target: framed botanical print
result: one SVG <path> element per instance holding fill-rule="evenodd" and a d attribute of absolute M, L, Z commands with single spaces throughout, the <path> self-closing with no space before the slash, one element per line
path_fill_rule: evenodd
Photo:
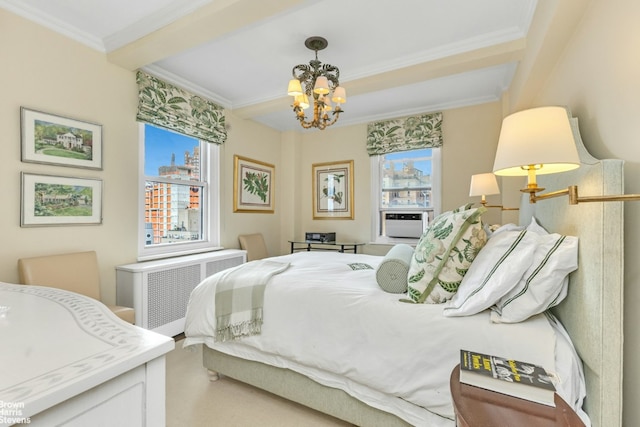
<path fill-rule="evenodd" d="M 313 219 L 354 219 L 354 191 L 353 168 L 353 160 L 346 161 L 312 164 L 312 171 Z"/>
<path fill-rule="evenodd" d="M 251 159 L 234 154 L 234 212 L 261 213 L 274 213 L 275 166 L 267 163 Z"/>
<path fill-rule="evenodd" d="M 94 225 L 102 223 L 102 181 L 98 179 L 69 177 L 23 173 L 22 178 L 21 209 L 21 227 L 69 225 Z"/>
<path fill-rule="evenodd" d="M 23 162 L 43 163 L 64 166 L 94 169 L 102 169 L 102 126 L 95 124 L 32 110 L 21 107 L 21 158 Z"/>

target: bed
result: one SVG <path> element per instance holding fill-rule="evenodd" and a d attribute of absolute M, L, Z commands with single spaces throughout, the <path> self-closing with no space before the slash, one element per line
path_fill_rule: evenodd
<path fill-rule="evenodd" d="M 264 291 L 264 321 L 260 333 L 239 339 L 221 340 L 210 329 L 216 322 L 211 306 L 216 286 L 199 286 L 192 295 L 187 314 L 185 346 L 202 344 L 204 365 L 209 369 L 261 388 L 357 425 L 402 425 L 455 426 L 448 384 L 449 375 L 459 359 L 459 350 L 465 348 L 539 363 L 559 375 L 558 392 L 583 418 L 588 426 L 621 425 L 622 379 L 622 203 L 591 203 L 569 206 L 566 199 L 551 199 L 531 205 L 523 201 L 519 221 L 525 228 L 533 219 L 548 231 L 579 238 L 578 269 L 568 276 L 567 297 L 556 307 L 521 322 L 507 324 L 490 322 L 493 311 L 487 309 L 473 315 L 444 316 L 443 304 L 410 304 L 400 301 L 404 295 L 382 291 L 376 280 L 376 272 L 384 257 L 320 252 L 306 252 L 270 258 L 269 262 L 284 264 L 288 267 L 273 275 Z M 618 194 L 623 192 L 623 162 L 615 160 L 598 161 L 587 153 L 580 138 L 576 119 L 571 119 L 583 166 L 574 172 L 540 177 L 539 183 L 550 189 L 558 189 L 577 183 L 583 195 Z"/>

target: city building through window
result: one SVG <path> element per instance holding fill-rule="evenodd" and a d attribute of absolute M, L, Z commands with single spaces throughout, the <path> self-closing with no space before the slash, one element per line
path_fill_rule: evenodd
<path fill-rule="evenodd" d="M 211 158 L 215 157 L 214 166 L 217 162 L 217 145 L 204 142 L 197 139 L 144 123 L 141 130 L 143 134 L 141 138 L 144 163 L 142 174 L 143 197 L 141 201 L 143 205 L 141 222 L 140 259 L 202 251 L 214 247 L 218 236 L 211 232 L 218 229 L 211 226 L 211 206 L 217 206 L 217 191 L 212 191 L 211 181 L 212 176 L 217 175 L 217 169 L 211 173 Z"/>

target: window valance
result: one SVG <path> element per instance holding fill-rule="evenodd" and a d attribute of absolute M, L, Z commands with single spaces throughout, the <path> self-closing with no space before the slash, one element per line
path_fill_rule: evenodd
<path fill-rule="evenodd" d="M 196 138 L 209 142 L 219 144 L 224 143 L 227 137 L 223 107 L 217 105 L 201 97 L 167 83 L 142 71 L 138 71 L 136 79 L 138 86 L 138 105 L 137 120 L 162 127 Z"/>
<path fill-rule="evenodd" d="M 442 131 L 441 127 L 442 123 L 442 112 L 436 113 L 390 120 L 370 123 L 367 130 L 367 151 L 370 156 L 395 152 L 434 147 L 441 147 L 443 142 Z"/>

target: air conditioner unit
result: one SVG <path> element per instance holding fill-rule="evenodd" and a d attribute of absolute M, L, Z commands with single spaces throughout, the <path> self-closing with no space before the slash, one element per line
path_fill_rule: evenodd
<path fill-rule="evenodd" d="M 218 272 L 246 262 L 246 250 L 229 249 L 199 254 L 116 266 L 116 304 L 135 308 L 135 325 L 172 337 L 184 332 L 186 310 L 191 292 L 202 280 Z"/>
<path fill-rule="evenodd" d="M 385 212 L 383 229 L 384 235 L 388 237 L 405 238 L 420 238 L 427 224 L 428 214 L 425 212 Z"/>

